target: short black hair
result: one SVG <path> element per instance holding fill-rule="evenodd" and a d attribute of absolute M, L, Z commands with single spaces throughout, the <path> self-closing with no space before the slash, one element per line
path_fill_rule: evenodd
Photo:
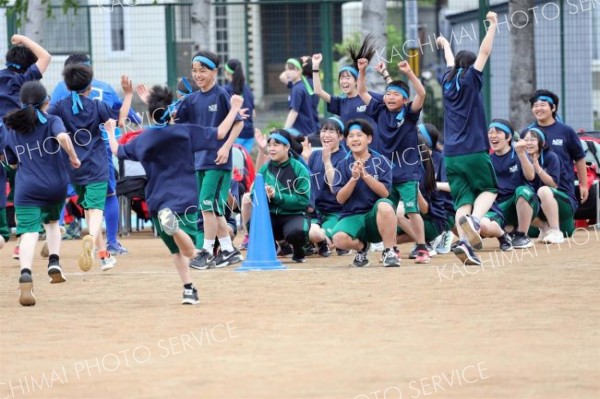
<path fill-rule="evenodd" d="M 405 97 L 409 99 L 410 97 L 410 88 L 407 83 L 401 80 L 397 80 L 390 82 L 386 87 L 386 92 L 390 86 L 398 86 L 404 90 L 407 93 L 408 97 Z"/>
<path fill-rule="evenodd" d="M 214 68 L 213 68 L 209 65 L 203 62 L 200 62 L 201 64 L 202 65 L 209 69 L 217 69 L 218 68 L 220 64 L 220 60 L 218 56 L 216 54 L 209 51 L 198 51 L 194 56 L 192 60 L 192 65 L 193 63 L 195 58 L 198 57 L 204 57 L 211 61 L 215 66 Z"/>
<path fill-rule="evenodd" d="M 536 90 L 534 94 L 529 98 L 529 102 L 532 108 L 534 104 L 538 100 L 540 96 L 544 97 L 548 97 L 553 100 L 552 101 L 554 106 L 555 106 L 553 111 L 552 114 L 555 118 L 558 110 L 559 101 L 559 97 L 554 93 L 548 90 L 542 89 L 538 89 L 540 90 Z"/>
<path fill-rule="evenodd" d="M 21 45 L 17 45 L 12 47 L 7 51 L 5 59 L 7 64 L 10 64 L 6 67 L 10 70 L 19 73 L 23 73 L 32 65 L 36 63 L 38 59 L 35 55 L 30 49 L 26 47 Z"/>
<path fill-rule="evenodd" d="M 64 82 L 69 90 L 79 92 L 83 91 L 89 87 L 93 79 L 93 71 L 91 67 L 87 65 L 83 64 L 73 64 L 65 67 L 63 71 Z"/>
<path fill-rule="evenodd" d="M 367 135 L 368 136 L 373 136 L 373 129 L 370 123 L 364 119 L 356 118 L 357 119 L 353 119 L 349 120 L 346 124 L 346 128 L 344 130 L 344 137 L 347 138 L 349 134 L 350 130 L 350 128 L 354 125 L 359 125 L 361 129 L 361 131 Z"/>
<path fill-rule="evenodd" d="M 159 85 L 156 85 L 151 88 L 150 93 L 148 99 L 148 111 L 151 116 L 153 120 L 159 124 L 163 124 L 168 122 L 170 118 L 161 119 L 165 111 L 169 109 L 169 106 L 173 101 L 174 96 L 172 91 L 168 87 L 164 87 Z"/>
<path fill-rule="evenodd" d="M 83 53 L 75 53 L 68 56 L 64 63 L 64 66 L 79 64 L 85 64 L 90 65 L 91 61 L 88 55 L 87 55 Z"/>

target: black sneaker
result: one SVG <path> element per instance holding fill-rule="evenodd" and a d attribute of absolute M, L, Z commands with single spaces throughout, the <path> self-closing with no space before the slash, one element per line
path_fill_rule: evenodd
<path fill-rule="evenodd" d="M 190 261 L 189 267 L 198 270 L 203 270 L 215 267 L 215 259 L 213 255 L 209 253 L 206 249 L 202 248 L 195 258 Z"/>
<path fill-rule="evenodd" d="M 306 260 L 305 257 L 301 256 L 296 257 L 296 255 L 292 256 L 292 261 L 298 263 L 305 263 Z"/>
<path fill-rule="evenodd" d="M 393 249 L 388 248 L 383 251 L 382 255 L 383 261 L 383 266 L 386 267 L 399 267 L 400 265 L 400 259 L 399 259 L 397 254 L 396 253 Z"/>
<path fill-rule="evenodd" d="M 199 297 L 197 291 L 195 287 L 191 289 L 184 289 L 183 294 L 182 304 L 187 305 L 194 305 L 199 303 Z"/>
<path fill-rule="evenodd" d="M 293 250 L 292 246 L 288 243 L 284 241 L 280 242 L 282 243 L 277 243 L 277 256 L 280 257 L 285 257 L 293 254 Z"/>
<path fill-rule="evenodd" d="M 226 266 L 235 264 L 240 262 L 244 259 L 241 254 L 235 247 L 233 251 L 228 251 L 222 250 L 214 260 L 216 268 L 226 267 Z"/>
<path fill-rule="evenodd" d="M 33 285 L 32 278 L 31 274 L 27 273 L 22 273 L 19 279 L 20 291 L 19 303 L 23 306 L 33 306 L 36 304 L 36 300 L 35 296 L 33 292 Z"/>
<path fill-rule="evenodd" d="M 515 233 L 512 240 L 512 244 L 513 248 L 522 249 L 529 248 L 533 246 L 532 242 L 528 236 L 524 234 L 519 232 L 515 232 Z"/>
<path fill-rule="evenodd" d="M 476 265 L 481 266 L 481 261 L 476 255 L 473 249 L 466 243 L 460 240 L 457 245 L 453 251 L 455 255 L 459 258 L 464 265 Z"/>
<path fill-rule="evenodd" d="M 481 237 L 479 233 L 480 231 L 480 226 L 473 216 L 469 215 L 465 215 L 460 217 L 459 222 L 460 226 L 466 235 L 470 244 L 474 249 L 479 250 L 483 249 L 483 242 Z"/>
<path fill-rule="evenodd" d="M 325 257 L 329 257 L 331 255 L 331 251 L 330 251 L 326 240 L 319 243 L 318 244 L 318 252 L 319 256 Z"/>
<path fill-rule="evenodd" d="M 350 254 L 350 250 L 336 249 L 336 252 L 337 256 L 348 256 L 346 255 Z"/>
<path fill-rule="evenodd" d="M 364 267 L 368 265 L 369 263 L 367 256 L 368 251 L 367 251 L 361 250 L 363 251 L 358 251 L 355 256 L 353 262 L 353 266 L 358 267 Z"/>
<path fill-rule="evenodd" d="M 501 251 L 511 251 L 513 250 L 513 246 L 511 237 L 506 233 L 505 232 L 502 236 L 498 238 L 499 244 Z"/>
<path fill-rule="evenodd" d="M 309 243 L 304 246 L 305 256 L 312 256 L 316 254 L 317 252 L 314 245 L 311 243 Z"/>
<path fill-rule="evenodd" d="M 420 249 L 417 245 L 415 245 L 409 254 L 409 259 L 416 259 L 418 255 L 418 253 Z"/>
<path fill-rule="evenodd" d="M 48 267 L 47 273 L 50 278 L 50 283 L 53 284 L 66 282 L 66 279 L 62 273 L 61 265 L 57 264 L 49 264 Z"/>

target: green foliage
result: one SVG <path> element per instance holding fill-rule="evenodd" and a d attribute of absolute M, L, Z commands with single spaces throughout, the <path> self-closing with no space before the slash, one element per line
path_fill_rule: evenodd
<path fill-rule="evenodd" d="M 7 11 L 8 17 L 16 16 L 16 23 L 17 27 L 21 27 L 24 21 L 29 5 L 29 0 L 15 0 L 14 4 L 10 5 L 8 0 L 0 0 L 0 7 L 7 7 Z M 69 10 L 73 10 L 76 14 L 79 7 L 78 0 L 62 0 L 60 8 L 65 15 Z M 41 0 L 41 4 L 46 7 L 46 18 L 52 18 L 54 14 L 54 10 L 58 7 L 52 4 L 52 0 Z"/>

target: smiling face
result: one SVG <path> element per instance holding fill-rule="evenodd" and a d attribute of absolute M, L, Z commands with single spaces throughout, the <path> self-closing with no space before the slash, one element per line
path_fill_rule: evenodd
<path fill-rule="evenodd" d="M 402 108 L 408 101 L 402 94 L 397 91 L 393 90 L 387 90 L 385 94 L 383 99 L 387 109 L 393 112 L 400 111 Z"/>
<path fill-rule="evenodd" d="M 554 122 L 554 118 L 552 114 L 555 111 L 556 107 L 555 105 L 543 100 L 538 100 L 533 104 L 531 109 L 533 115 L 538 123 L 542 126 Z"/>
<path fill-rule="evenodd" d="M 372 140 L 372 136 L 365 134 L 362 130 L 353 128 L 348 134 L 346 138 L 346 144 L 349 149 L 355 157 L 363 157 L 368 151 L 368 147 Z"/>
<path fill-rule="evenodd" d="M 353 75 L 347 71 L 343 71 L 339 76 L 339 85 L 343 93 L 350 97 L 354 97 L 357 92 L 357 82 Z"/>
<path fill-rule="evenodd" d="M 507 137 L 506 133 L 499 129 L 493 127 L 488 130 L 488 139 L 491 147 L 496 154 L 501 155 L 507 153 L 510 149 L 510 141 Z"/>
<path fill-rule="evenodd" d="M 274 139 L 270 139 L 268 142 L 268 153 L 270 160 L 279 163 L 286 162 L 289 158 L 289 147 L 281 143 Z"/>
<path fill-rule="evenodd" d="M 193 62 L 192 67 L 192 77 L 195 82 L 200 88 L 204 92 L 209 90 L 213 87 L 215 83 L 218 70 L 216 68 L 212 70 L 208 68 L 204 65 L 199 62 Z"/>
<path fill-rule="evenodd" d="M 336 130 L 331 127 L 323 126 L 320 131 L 320 137 L 321 143 L 323 147 L 329 146 L 332 152 L 339 150 L 339 146 L 342 135 Z"/>
<path fill-rule="evenodd" d="M 526 143 L 526 149 L 527 153 L 531 156 L 535 155 L 539 155 L 541 146 L 539 138 L 536 135 L 530 131 L 528 131 L 525 135 L 523 139 Z"/>
<path fill-rule="evenodd" d="M 287 65 L 286 63 L 286 70 L 285 68 L 287 80 L 292 82 L 295 83 L 299 81 L 301 79 L 302 71 L 294 66 L 288 63 Z"/>

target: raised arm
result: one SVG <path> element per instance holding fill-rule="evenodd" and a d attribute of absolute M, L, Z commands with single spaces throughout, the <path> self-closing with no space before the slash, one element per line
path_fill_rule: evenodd
<path fill-rule="evenodd" d="M 18 45 L 20 44 L 30 49 L 37 58 L 36 64 L 39 70 L 42 74 L 46 71 L 51 59 L 51 54 L 41 46 L 29 38 L 25 36 L 16 34 L 11 37 L 11 43 L 14 45 Z"/>
<path fill-rule="evenodd" d="M 371 102 L 372 96 L 368 93 L 366 83 L 366 69 L 368 65 L 368 59 L 362 58 L 358 60 L 359 77 L 358 75 L 357 87 L 358 93 L 360 97 L 364 104 L 368 105 Z"/>
<path fill-rule="evenodd" d="M 388 84 L 392 82 L 393 81 L 390 75 L 385 62 L 381 61 L 375 66 L 375 70 L 381 74 L 386 84 Z"/>
<path fill-rule="evenodd" d="M 322 60 L 322 56 L 320 53 L 312 55 L 312 66 L 313 70 L 312 74 L 313 78 L 314 93 L 322 99 L 327 103 L 330 103 L 331 99 L 331 95 L 325 91 L 324 91 L 320 77 L 319 67 Z"/>
<path fill-rule="evenodd" d="M 483 70 L 492 50 L 492 47 L 496 32 L 497 28 L 497 14 L 491 11 L 486 14 L 486 19 L 489 23 L 489 25 L 485 36 L 481 43 L 480 48 L 478 55 L 474 64 L 474 68 L 479 71 L 483 71 Z"/>
<path fill-rule="evenodd" d="M 110 119 L 104 123 L 104 128 L 107 133 L 107 134 L 109 141 L 109 145 L 112 153 L 116 156 L 118 151 L 119 145 L 118 141 L 116 139 L 115 135 L 116 121 L 112 119 Z"/>
<path fill-rule="evenodd" d="M 426 95 L 426 91 L 419 78 L 413 72 L 408 61 L 400 61 L 398 65 L 399 70 L 405 75 L 412 84 L 414 89 L 416 93 L 412 103 L 411 110 L 412 112 L 416 112 L 420 111 L 423 107 L 424 102 Z"/>
<path fill-rule="evenodd" d="M 526 145 L 525 141 L 520 140 L 514 143 L 514 148 L 516 152 L 520 162 L 522 171 L 523 171 L 523 175 L 527 181 L 533 181 L 535 177 L 535 172 L 534 167 L 532 163 L 528 157 L 525 150 Z"/>
<path fill-rule="evenodd" d="M 240 111 L 243 103 L 243 98 L 238 95 L 231 95 L 230 101 L 231 107 L 226 117 L 219 125 L 217 131 L 217 137 L 219 140 L 223 139 L 232 128 L 235 122 L 236 122 L 236 118 Z"/>
<path fill-rule="evenodd" d="M 436 40 L 437 47 L 443 50 L 444 51 L 444 55 L 447 67 L 453 67 L 454 65 L 454 57 L 450 44 L 445 37 L 441 36 L 439 36 Z"/>
<path fill-rule="evenodd" d="M 121 80 L 121 86 L 124 92 L 124 97 L 119 113 L 119 117 L 118 126 L 123 126 L 128 116 L 132 101 L 133 95 L 133 85 L 131 80 L 126 75 L 122 75 Z"/>

